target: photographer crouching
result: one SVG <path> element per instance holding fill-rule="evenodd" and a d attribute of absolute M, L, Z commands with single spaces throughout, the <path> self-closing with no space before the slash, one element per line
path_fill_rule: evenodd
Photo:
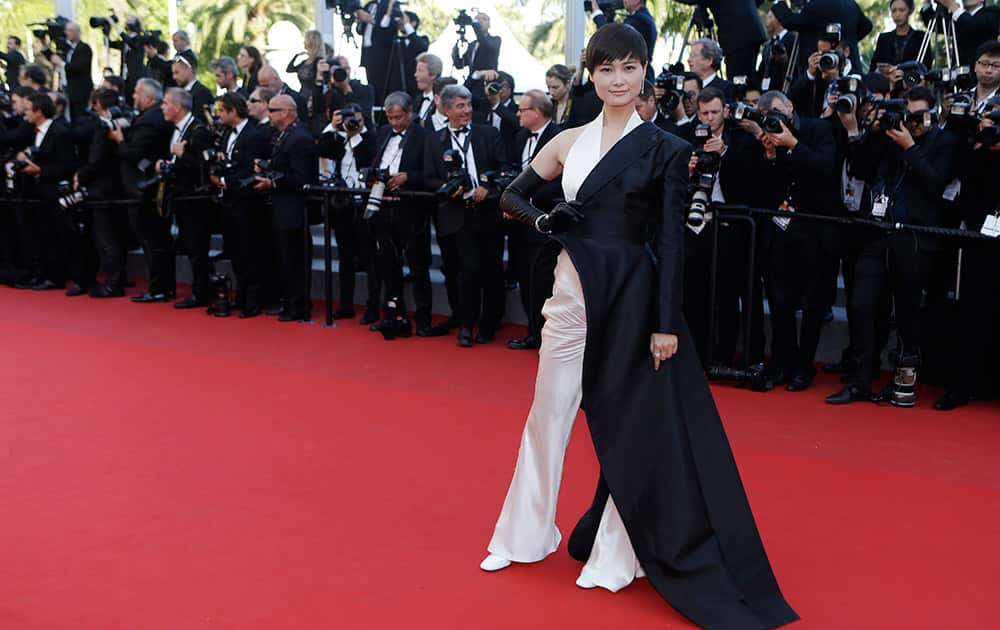
<path fill-rule="evenodd" d="M 223 219 L 225 228 L 225 248 L 230 257 L 237 282 L 236 306 L 240 309 L 240 318 L 250 318 L 261 314 L 265 256 L 270 230 L 264 197 L 252 188 L 257 182 L 254 176 L 255 161 L 270 158 L 269 136 L 260 126 L 250 119 L 246 100 L 239 93 L 231 92 L 220 98 L 218 110 L 220 123 L 225 127 L 214 164 L 210 165 L 210 178 L 213 184 L 222 190 Z"/>
<path fill-rule="evenodd" d="M 387 340 L 412 336 L 412 326 L 408 317 L 403 292 L 403 265 L 404 255 L 409 264 L 413 281 L 416 328 L 425 337 L 431 328 L 430 237 L 430 209 L 427 201 L 419 198 L 392 199 L 392 193 L 399 190 L 420 191 L 423 187 L 424 142 L 427 132 L 414 121 L 412 99 L 405 92 L 393 92 L 385 99 L 384 108 L 389 124 L 379 128 L 375 140 L 376 151 L 371 170 L 372 191 L 365 212 L 373 227 L 377 242 L 378 274 L 384 285 L 386 310 L 384 319 L 373 327 Z M 375 193 L 381 189 L 383 197 Z"/>
<path fill-rule="evenodd" d="M 290 95 L 276 95 L 269 101 L 268 111 L 274 132 L 269 160 L 256 162 L 254 191 L 270 191 L 273 223 L 279 264 L 282 304 L 278 319 L 283 322 L 308 320 L 310 316 L 309 289 L 307 285 L 306 235 L 308 231 L 308 224 L 305 216 L 307 199 L 304 187 L 316 182 L 318 174 L 318 156 L 314 140 L 306 127 L 297 123 L 297 108 L 295 100 Z"/>
<path fill-rule="evenodd" d="M 890 224 L 897 223 L 939 227 L 946 224 L 942 194 L 954 175 L 957 144 L 954 136 L 940 129 L 933 113 L 937 99 L 926 87 L 915 87 L 906 94 L 905 107 L 888 102 L 865 139 L 851 145 L 854 173 L 869 182 L 872 188 L 870 217 Z M 852 339 L 856 369 L 849 375 L 847 387 L 826 399 L 831 405 L 871 399 L 872 361 L 881 350 L 877 343 L 876 321 L 883 294 L 890 292 L 894 301 L 900 348 L 893 381 L 880 398 L 889 398 L 893 406 L 912 407 L 915 403 L 916 370 L 920 367 L 920 312 L 922 295 L 927 283 L 932 256 L 943 244 L 932 235 L 897 232 L 886 234 L 870 232 L 855 265 L 851 307 L 857 339 Z"/>

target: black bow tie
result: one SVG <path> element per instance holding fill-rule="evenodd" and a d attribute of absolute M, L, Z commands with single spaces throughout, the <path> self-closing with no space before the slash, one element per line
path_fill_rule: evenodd
<path fill-rule="evenodd" d="M 395 137 L 401 137 L 403 136 L 405 132 L 401 132 L 393 131 L 390 134 L 390 138 Z"/>
<path fill-rule="evenodd" d="M 533 138 L 537 139 L 540 133 L 541 132 L 534 132 L 529 134 L 531 138 Z"/>
<path fill-rule="evenodd" d="M 459 129 L 453 130 L 452 131 L 453 134 L 458 135 L 464 134 L 469 132 L 469 128 L 468 127 L 464 127 Z"/>

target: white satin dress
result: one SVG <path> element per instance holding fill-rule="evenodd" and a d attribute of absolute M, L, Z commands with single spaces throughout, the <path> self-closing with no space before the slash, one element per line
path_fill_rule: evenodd
<path fill-rule="evenodd" d="M 562 538 L 554 520 L 566 449 L 582 397 L 583 363 L 587 329 L 586 307 L 578 273 L 565 249 L 559 255 L 555 269 L 553 295 L 543 306 L 545 322 L 541 334 L 540 359 L 536 378 L 534 399 L 522 437 L 514 475 L 488 549 L 490 553 L 515 562 L 527 563 L 540 561 L 557 549 Z M 600 586 L 615 593 L 643 574 L 614 501 L 610 497 L 605 506 L 591 554 L 576 583 L 585 588 Z M 588 175 L 601 159 L 602 114 L 584 128 L 568 152 L 562 177 L 565 200 L 572 200 Z M 635 112 L 617 141 L 643 122 Z"/>

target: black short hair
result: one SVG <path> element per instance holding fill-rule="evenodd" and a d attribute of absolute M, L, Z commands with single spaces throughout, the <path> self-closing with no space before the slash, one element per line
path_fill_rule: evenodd
<path fill-rule="evenodd" d="M 235 111 L 240 118 L 248 118 L 249 116 L 247 100 L 239 92 L 228 92 L 218 99 L 222 108 L 228 111 Z"/>
<path fill-rule="evenodd" d="M 102 80 L 107 83 L 119 92 L 123 92 L 125 84 L 123 79 L 117 75 L 105 75 Z"/>
<path fill-rule="evenodd" d="M 158 40 L 154 42 L 154 46 L 158 55 L 165 55 L 169 49 L 167 44 L 163 41 Z"/>
<path fill-rule="evenodd" d="M 498 75 L 499 81 L 507 84 L 513 93 L 515 87 L 515 82 L 513 76 L 508 73 L 504 71 L 498 71 Z"/>
<path fill-rule="evenodd" d="M 404 13 L 412 24 L 414 29 L 418 28 L 420 23 L 420 19 L 418 15 L 414 12 L 410 11 L 404 11 Z"/>
<path fill-rule="evenodd" d="M 458 83 L 457 79 L 450 77 L 440 77 L 434 80 L 432 91 L 434 95 L 439 95 L 444 88 L 450 85 L 454 85 Z"/>
<path fill-rule="evenodd" d="M 115 90 L 108 88 L 97 88 L 92 94 L 91 99 L 91 103 L 100 103 L 104 109 L 109 109 L 119 103 L 119 94 Z"/>
<path fill-rule="evenodd" d="M 32 109 L 40 111 L 47 119 L 51 119 L 55 117 L 57 113 L 55 104 L 48 94 L 37 92 L 28 97 L 28 99 Z"/>
<path fill-rule="evenodd" d="M 988 40 L 978 47 L 975 54 L 975 58 L 977 61 L 983 56 L 996 57 L 1000 57 L 1000 41 L 994 40 Z"/>
<path fill-rule="evenodd" d="M 27 98 L 36 93 L 38 93 L 36 89 L 30 86 L 25 85 L 23 86 L 19 85 L 19 86 L 14 87 L 11 93 L 18 96 L 22 98 Z"/>
<path fill-rule="evenodd" d="M 705 104 L 709 103 L 713 100 L 718 99 L 725 105 L 726 101 L 725 95 L 722 90 L 714 87 L 709 87 L 700 91 L 696 101 L 699 104 Z"/>
<path fill-rule="evenodd" d="M 22 45 L 22 41 L 18 36 L 14 35 L 9 35 L 8 38 L 14 40 L 16 46 L 20 47 Z"/>
<path fill-rule="evenodd" d="M 924 101 L 928 103 L 929 109 L 933 109 L 936 105 L 936 99 L 933 91 L 925 86 L 915 86 L 908 91 L 905 95 L 905 97 L 908 102 L 919 101 Z"/>
<path fill-rule="evenodd" d="M 599 29 L 589 40 L 585 54 L 585 64 L 588 71 L 592 73 L 597 66 L 615 61 L 621 61 L 631 59 L 645 66 L 648 62 L 648 50 L 645 41 L 638 31 L 630 26 L 617 23 L 609 23 Z"/>
<path fill-rule="evenodd" d="M 703 84 L 702 80 L 696 73 L 688 71 L 683 74 L 684 81 L 692 80 L 696 81 L 699 88 L 699 90 L 703 88 Z"/>
<path fill-rule="evenodd" d="M 912 14 L 915 8 L 914 0 L 902 0 L 908 9 L 910 14 Z M 891 8 L 891 4 L 896 0 L 890 0 L 889 5 Z"/>
<path fill-rule="evenodd" d="M 22 71 L 25 77 L 32 82 L 41 86 L 47 86 L 49 82 L 49 76 L 45 68 L 38 64 L 33 63 L 22 66 Z"/>

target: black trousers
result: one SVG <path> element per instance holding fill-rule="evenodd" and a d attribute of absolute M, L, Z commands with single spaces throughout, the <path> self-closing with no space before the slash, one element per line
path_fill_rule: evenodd
<path fill-rule="evenodd" d="M 62 221 L 63 217 L 55 200 L 43 199 L 36 203 L 24 203 L 16 211 L 20 244 L 29 276 L 40 279 L 47 279 L 63 287 L 67 276 L 66 258 L 77 253 L 79 248 L 75 247 L 66 233 L 68 226 Z M 73 251 L 64 252 L 63 248 L 64 244 L 69 244 Z"/>
<path fill-rule="evenodd" d="M 12 284 L 23 279 L 25 272 L 25 266 L 19 237 L 18 226 L 14 205 L 0 199 L 0 282 Z"/>
<path fill-rule="evenodd" d="M 995 242 L 972 242 L 964 245 L 963 250 L 959 306 L 959 324 L 957 350 L 952 371 L 953 377 L 950 387 L 961 395 L 975 395 L 990 386 L 982 377 L 987 371 L 987 360 L 989 349 L 995 348 L 999 337 L 996 326 L 1000 313 L 1000 249 Z M 992 383 L 992 390 L 997 391 L 997 383 Z"/>
<path fill-rule="evenodd" d="M 738 76 L 746 76 L 748 80 L 753 78 L 756 74 L 755 64 L 759 50 L 759 46 L 750 46 L 739 48 L 725 48 L 726 77 L 730 80 Z M 773 86 L 776 89 L 782 86 Z"/>
<path fill-rule="evenodd" d="M 223 211 L 225 248 L 233 268 L 237 284 L 237 303 L 241 308 L 250 309 L 261 308 L 263 303 L 264 266 L 267 260 L 265 253 L 269 249 L 268 240 L 270 225 L 269 217 L 264 208 L 263 199 L 255 197 L 232 197 L 223 200 Z"/>
<path fill-rule="evenodd" d="M 353 306 L 357 272 L 362 271 L 367 275 L 367 293 L 366 308 L 378 310 L 380 305 L 380 285 L 377 271 L 375 237 L 371 222 L 361 219 L 361 208 L 356 204 L 350 203 L 342 208 L 333 208 L 333 229 L 338 247 L 340 300 L 341 306 Z"/>
<path fill-rule="evenodd" d="M 275 245 L 278 261 L 281 290 L 281 297 L 285 310 L 294 315 L 308 316 L 311 307 L 306 272 L 309 267 L 306 259 L 307 253 L 311 257 L 311 243 L 307 246 L 306 241 L 307 228 L 298 229 L 275 229 Z"/>
<path fill-rule="evenodd" d="M 395 300 L 399 314 L 405 314 L 403 264 L 408 263 L 412 280 L 415 306 L 415 319 L 418 326 L 425 327 L 431 324 L 431 287 L 429 269 L 431 260 L 429 222 L 429 213 L 425 207 L 409 201 L 385 204 L 380 212 L 370 220 L 375 233 L 377 250 L 378 276 L 383 284 L 386 301 Z"/>
<path fill-rule="evenodd" d="M 171 216 L 161 216 L 154 201 L 146 197 L 128 209 L 129 221 L 142 246 L 144 261 L 147 269 L 149 281 L 148 292 L 153 293 L 162 293 L 173 294 L 176 289 L 175 259 L 173 241 L 170 230 L 171 226 Z"/>
<path fill-rule="evenodd" d="M 127 212 L 124 206 L 118 205 L 110 205 L 104 206 L 96 205 L 93 209 L 93 218 L 91 234 L 100 264 L 100 268 L 105 276 L 105 285 L 112 290 L 124 290 L 126 278 L 126 251 L 122 226 L 124 216 Z"/>
<path fill-rule="evenodd" d="M 498 230 L 478 229 L 468 221 L 455 235 L 455 241 L 458 257 L 458 271 L 457 278 L 459 306 L 459 318 L 461 327 L 472 329 L 478 323 L 481 331 L 492 332 L 499 328 L 504 309 L 505 294 L 502 259 L 499 253 L 499 243 L 502 236 Z"/>
<path fill-rule="evenodd" d="M 776 366 L 793 374 L 812 372 L 825 315 L 833 303 L 836 294 L 837 256 L 826 248 L 818 228 L 810 226 L 796 230 L 794 223 L 786 233 L 773 226 L 766 227 L 773 231 L 765 273 L 766 287 L 770 308 L 773 333 L 772 360 Z M 802 321 L 797 331 L 796 312 L 802 309 Z"/>
<path fill-rule="evenodd" d="M 460 311 L 459 282 L 458 278 L 460 265 L 456 234 L 443 235 L 437 231 L 437 238 L 441 259 L 441 270 L 444 277 L 447 297 L 452 316 L 457 317 Z M 429 239 L 427 244 L 429 256 L 430 246 Z"/>
<path fill-rule="evenodd" d="M 855 266 L 854 287 L 851 304 L 857 338 L 853 340 L 857 368 L 850 376 L 850 382 L 864 386 L 871 386 L 871 367 L 880 353 L 880 319 L 890 295 L 895 306 L 897 329 L 901 344 L 900 363 L 915 366 L 919 364 L 920 350 L 920 311 L 922 295 L 927 284 L 931 254 L 918 248 L 913 235 L 895 234 L 866 244 L 862 249 Z"/>
<path fill-rule="evenodd" d="M 57 205 L 55 212 L 63 258 L 69 278 L 76 284 L 87 289 L 96 283 L 96 276 L 99 265 L 99 259 L 90 234 L 93 230 L 93 212 L 89 208 L 81 210 L 65 210 Z"/>
<path fill-rule="evenodd" d="M 552 295 L 555 267 L 559 249 L 554 243 L 536 232 L 532 227 L 518 223 L 514 225 L 509 241 L 512 257 L 515 262 L 516 278 L 518 282 L 522 306 L 526 315 L 529 336 L 540 337 L 541 331 L 544 321 L 542 310 L 545 301 Z"/>
<path fill-rule="evenodd" d="M 189 259 L 192 270 L 192 294 L 204 300 L 210 299 L 211 295 L 208 279 L 213 267 L 209 254 L 212 230 L 212 221 L 209 214 L 208 204 L 197 203 L 182 209 L 178 208 L 175 214 L 179 232 L 179 238 L 185 254 Z"/>

